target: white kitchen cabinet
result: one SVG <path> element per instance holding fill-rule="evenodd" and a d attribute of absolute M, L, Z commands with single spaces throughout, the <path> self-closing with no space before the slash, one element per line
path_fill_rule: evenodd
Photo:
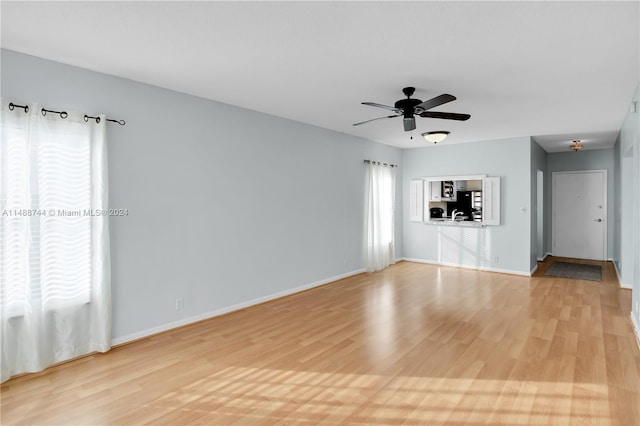
<path fill-rule="evenodd" d="M 443 183 L 440 181 L 425 181 L 426 183 L 430 185 L 429 198 L 430 201 L 442 201 L 441 184 Z"/>

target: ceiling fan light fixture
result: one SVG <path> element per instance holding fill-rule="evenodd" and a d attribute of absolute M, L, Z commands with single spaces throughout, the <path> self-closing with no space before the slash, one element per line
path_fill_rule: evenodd
<path fill-rule="evenodd" d="M 416 125 L 415 118 L 413 117 L 405 117 L 403 120 L 404 130 L 407 131 L 415 130 L 416 129 Z"/>
<path fill-rule="evenodd" d="M 445 131 L 430 131 L 432 132 L 428 132 L 422 133 L 423 138 L 426 140 L 435 144 L 444 140 L 450 133 L 451 132 Z"/>
<path fill-rule="evenodd" d="M 402 92 L 406 95 L 406 99 L 401 99 L 395 102 L 393 106 L 385 105 L 373 102 L 363 102 L 361 104 L 391 111 L 395 115 L 388 115 L 367 120 L 353 124 L 353 126 L 357 126 L 382 119 L 399 117 L 403 116 L 403 126 L 405 131 L 411 131 L 416 129 L 416 123 L 415 116 L 429 118 L 465 121 L 472 117 L 468 114 L 453 113 L 438 111 L 430 111 L 434 108 L 453 101 L 458 98 L 450 94 L 442 94 L 426 101 L 411 97 L 415 91 L 415 87 L 405 87 Z"/>
<path fill-rule="evenodd" d="M 571 141 L 570 150 L 577 152 L 583 149 L 583 144 L 581 140 L 578 139 Z"/>

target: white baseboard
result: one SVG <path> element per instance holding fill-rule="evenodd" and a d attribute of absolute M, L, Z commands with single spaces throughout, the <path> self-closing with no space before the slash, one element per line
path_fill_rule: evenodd
<path fill-rule="evenodd" d="M 530 276 L 534 276 L 533 275 L 538 268 L 538 267 L 537 263 L 531 270 L 530 272 Z"/>
<path fill-rule="evenodd" d="M 615 261 L 611 260 L 613 264 L 619 284 L 620 287 L 623 288 L 628 289 L 632 289 L 632 285 L 623 283 L 621 277 L 620 271 L 618 269 L 617 265 Z"/>
<path fill-rule="evenodd" d="M 630 317 L 631 317 L 631 321 L 635 332 L 636 338 L 636 339 L 640 350 L 640 324 L 637 322 L 633 312 L 631 312 Z"/>
<path fill-rule="evenodd" d="M 166 331 L 200 321 L 208 319 L 235 311 L 290 295 L 339 280 L 365 272 L 365 268 L 350 272 L 301 286 L 268 295 L 237 304 L 201 314 L 178 320 L 173 322 L 112 339 L 111 344 L 113 346 L 118 345 L 136 340 Z"/>
<path fill-rule="evenodd" d="M 493 268 L 489 267 L 478 266 L 464 265 L 446 262 L 438 262 L 429 260 L 413 258 L 408 258 L 404 257 L 403 260 L 411 262 L 430 264 L 441 266 L 456 267 L 465 269 L 485 271 L 490 272 L 503 273 L 515 275 L 525 276 L 529 277 L 531 272 L 526 272 L 513 270 Z"/>
<path fill-rule="evenodd" d="M 537 258 L 538 261 L 542 261 L 546 260 L 547 257 L 553 255 L 550 253 L 545 253 L 542 258 Z"/>

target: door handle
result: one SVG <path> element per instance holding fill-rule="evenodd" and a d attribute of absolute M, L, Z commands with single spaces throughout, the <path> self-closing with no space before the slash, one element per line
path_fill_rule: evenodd
<path fill-rule="evenodd" d="M 598 222 L 602 222 L 602 219 L 595 219 L 594 221 Z"/>

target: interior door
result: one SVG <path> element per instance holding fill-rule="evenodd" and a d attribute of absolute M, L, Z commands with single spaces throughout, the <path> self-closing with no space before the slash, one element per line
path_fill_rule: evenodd
<path fill-rule="evenodd" d="M 606 260 L 607 223 L 606 212 L 606 184 L 607 180 L 606 171 L 586 171 L 582 172 L 554 172 L 552 193 L 553 201 L 553 222 L 552 226 L 553 242 L 553 254 L 557 256 L 597 260 Z"/>

